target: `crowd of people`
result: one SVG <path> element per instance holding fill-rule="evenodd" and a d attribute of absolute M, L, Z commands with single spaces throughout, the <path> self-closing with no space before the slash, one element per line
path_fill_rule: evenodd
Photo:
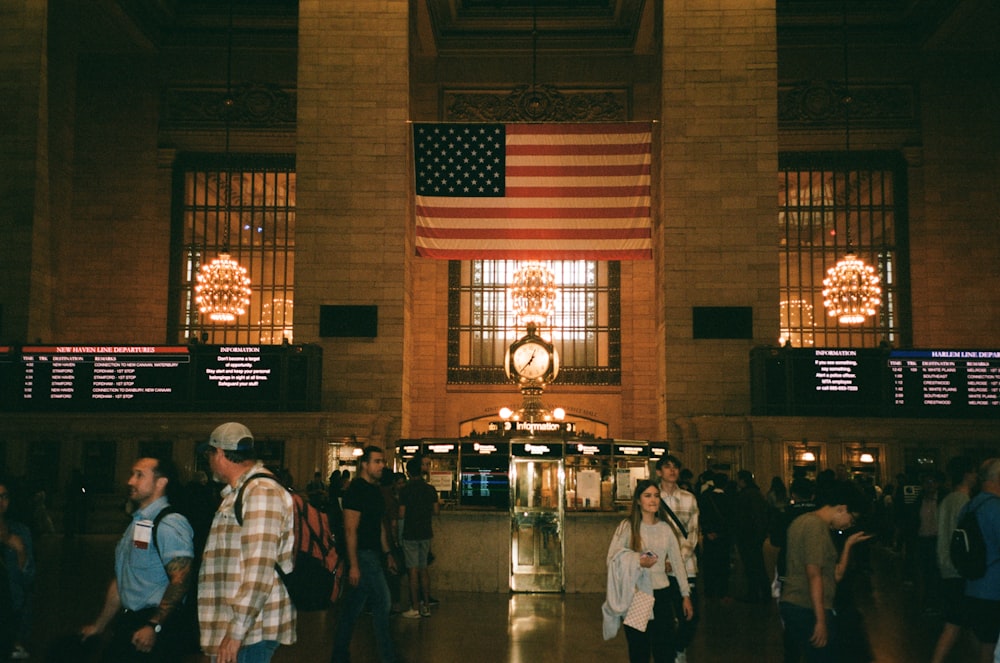
<path fill-rule="evenodd" d="M 898 559 L 927 616 L 942 618 L 944 625 L 931 662 L 944 663 L 965 628 L 980 644 L 980 663 L 1000 662 L 1000 499 L 1000 459 L 989 459 L 977 467 L 969 458 L 953 458 L 946 473 L 929 472 L 912 482 L 904 475 L 897 476 L 897 485 L 880 489 L 869 477 L 849 478 L 844 466 L 821 472 L 813 479 L 797 475 L 788 487 L 776 476 L 764 495 L 749 470 L 739 470 L 733 482 L 727 472 L 715 467 L 694 478 L 677 457 L 668 455 L 658 461 L 656 481 L 639 481 L 632 497 L 631 514 L 614 532 L 607 556 L 608 590 L 603 609 L 605 639 L 610 639 L 623 629 L 631 663 L 688 663 L 690 645 L 699 614 L 699 599 L 759 603 L 776 600 L 782 626 L 785 663 L 813 662 L 866 663 L 874 659 L 854 592 L 860 578 L 871 571 L 871 549 L 865 543 L 879 536 L 886 554 Z M 961 516 L 974 508 L 987 548 L 986 575 L 973 579 L 962 577 L 950 560 L 950 538 Z M 743 594 L 737 598 L 730 594 L 731 568 L 741 568 Z M 775 567 L 766 567 L 764 550 L 774 549 Z"/>
<path fill-rule="evenodd" d="M 814 480 L 797 475 L 788 487 L 776 476 L 764 494 L 750 471 L 740 470 L 732 481 L 728 472 L 715 467 L 695 478 L 674 455 L 658 460 L 654 478 L 636 483 L 629 516 L 614 531 L 607 555 L 608 590 L 602 613 L 606 640 L 623 630 L 630 662 L 688 662 L 704 601 L 764 603 L 775 600 L 783 629 L 784 662 L 867 662 L 873 659 L 850 581 L 871 571 L 868 541 L 879 536 L 884 554 L 895 556 L 924 613 L 944 623 L 930 663 L 945 663 L 964 631 L 979 644 L 980 663 L 1000 663 L 1000 499 L 1000 458 L 977 464 L 965 457 L 950 459 L 945 473 L 933 472 L 880 489 L 870 480 L 849 479 L 843 467 L 821 472 Z M 218 426 L 200 448 L 212 477 L 200 472 L 181 490 L 174 461 L 156 455 L 137 459 L 127 481 L 131 518 L 115 549 L 113 576 L 94 621 L 80 626 L 74 638 L 82 661 L 178 661 L 188 652 L 203 651 L 216 663 L 268 662 L 279 647 L 296 641 L 296 610 L 278 573 L 292 570 L 294 512 L 288 475 L 262 482 L 254 479 L 270 471 L 255 457 L 253 435 L 244 425 L 232 422 Z M 326 513 L 349 572 L 333 639 L 332 662 L 348 661 L 356 623 L 366 607 L 373 617 L 374 649 L 383 663 L 398 661 L 390 630 L 390 617 L 427 618 L 436 602 L 431 593 L 433 519 L 439 508 L 437 492 L 427 481 L 427 458 L 410 458 L 405 475 L 388 470 L 383 449 L 370 446 L 357 459 L 355 474 L 336 470 L 326 483 L 317 472 L 304 491 L 311 503 Z M 0 652 L 15 660 L 29 657 L 38 519 L 34 500 L 15 501 L 18 483 L 0 479 L 0 572 Z M 978 578 L 963 577 L 950 559 L 950 538 L 961 517 L 971 511 L 977 519 L 988 550 L 986 573 Z M 735 580 L 729 576 L 735 567 L 743 574 Z"/>
<path fill-rule="evenodd" d="M 136 459 L 127 481 L 129 521 L 114 550 L 114 573 L 94 619 L 52 645 L 48 660 L 118 663 L 143 662 L 173 663 L 202 651 L 214 663 L 267 663 L 279 647 L 296 642 L 297 610 L 281 577 L 293 569 L 295 510 L 290 476 L 280 471 L 273 473 L 255 456 L 254 438 L 247 426 L 231 421 L 217 427 L 199 448 L 209 469 L 182 486 L 173 459 L 155 454 Z M 409 461 L 406 476 L 386 469 L 383 449 L 369 445 L 358 458 L 355 477 L 345 470 L 333 472 L 328 486 L 317 472 L 304 491 L 309 502 L 327 515 L 340 556 L 347 560 L 346 591 L 340 606 L 331 661 L 346 663 L 356 621 L 366 606 L 373 615 L 378 656 L 385 663 L 398 661 L 387 624 L 393 610 L 409 618 L 426 618 L 437 601 L 432 597 L 428 566 L 431 560 L 432 518 L 438 511 L 438 492 L 426 482 L 426 460 L 418 456 Z M 26 659 L 32 616 L 32 589 L 35 572 L 32 529 L 16 518 L 11 506 L 14 484 L 0 479 L 0 570 L 7 582 L 0 582 L 0 659 Z M 67 506 L 67 538 L 86 531 L 86 509 Z M 409 609 L 399 610 L 400 589 L 409 595 Z"/>

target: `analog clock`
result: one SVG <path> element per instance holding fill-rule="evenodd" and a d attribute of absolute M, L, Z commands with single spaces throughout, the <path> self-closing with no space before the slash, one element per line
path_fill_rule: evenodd
<path fill-rule="evenodd" d="M 514 349 L 511 355 L 511 368 L 514 374 L 519 378 L 527 380 L 537 380 L 545 375 L 549 371 L 552 357 L 547 345 L 540 341 L 528 340 Z"/>

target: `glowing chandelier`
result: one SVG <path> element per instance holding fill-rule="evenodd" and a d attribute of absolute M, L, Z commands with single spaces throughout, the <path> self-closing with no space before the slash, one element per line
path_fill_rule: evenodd
<path fill-rule="evenodd" d="M 227 93 L 223 103 L 225 118 L 225 186 L 218 186 L 218 197 L 225 197 L 224 207 L 221 213 L 224 219 L 224 237 L 220 254 L 210 262 L 202 265 L 199 271 L 195 288 L 195 301 L 201 314 L 206 315 L 214 322 L 230 322 L 245 314 L 250 302 L 251 288 L 247 270 L 231 257 L 229 250 L 232 177 L 230 157 L 230 120 L 235 104 L 232 94 L 232 78 L 231 74 L 232 56 L 233 6 L 230 0 L 229 7 L 228 46 L 227 55 Z"/>
<path fill-rule="evenodd" d="M 512 306 L 519 320 L 527 326 L 542 326 L 554 311 L 558 289 L 555 284 L 555 274 L 544 264 L 537 261 L 530 261 L 521 264 L 515 272 L 509 290 Z"/>
<path fill-rule="evenodd" d="M 855 253 L 848 253 L 833 266 L 827 270 L 828 276 L 823 281 L 824 288 L 823 292 L 824 304 L 830 317 L 836 317 L 841 324 L 861 324 L 870 316 L 875 315 L 881 302 L 880 278 L 875 274 L 874 268 L 856 257 Z"/>
<path fill-rule="evenodd" d="M 231 257 L 225 249 L 209 263 L 203 265 L 197 276 L 197 284 L 195 288 L 195 301 L 199 308 L 200 313 L 209 315 L 211 320 L 217 322 L 231 322 L 245 313 L 250 301 L 251 288 L 247 270 Z"/>
<path fill-rule="evenodd" d="M 832 267 L 827 270 L 827 277 L 823 281 L 824 288 L 822 292 L 829 317 L 836 317 L 841 324 L 850 325 L 862 324 L 870 316 L 875 315 L 881 303 L 880 280 L 873 267 L 858 258 L 852 248 L 850 216 L 850 106 L 852 99 L 849 92 L 847 20 L 847 10 L 845 1 L 843 16 L 844 81 L 845 147 L 849 162 L 845 169 L 845 216 L 847 253 Z M 858 203 L 860 208 L 861 191 L 858 185 Z"/>

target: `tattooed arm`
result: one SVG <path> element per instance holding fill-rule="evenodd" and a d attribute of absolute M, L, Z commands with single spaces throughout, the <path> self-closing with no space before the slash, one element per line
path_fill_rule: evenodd
<path fill-rule="evenodd" d="M 131 640 L 137 651 L 145 653 L 152 651 L 156 641 L 156 632 L 154 624 L 163 624 L 176 612 L 188 590 L 191 581 L 190 574 L 192 558 L 188 557 L 177 557 L 168 562 L 165 569 L 170 581 L 162 597 L 155 616 L 151 618 L 150 623 L 143 626 L 134 633 Z"/>
<path fill-rule="evenodd" d="M 161 599 L 156 616 L 153 621 L 163 624 L 179 608 L 191 585 L 193 580 L 190 573 L 193 559 L 189 557 L 177 557 L 168 562 L 165 568 L 170 581 Z"/>

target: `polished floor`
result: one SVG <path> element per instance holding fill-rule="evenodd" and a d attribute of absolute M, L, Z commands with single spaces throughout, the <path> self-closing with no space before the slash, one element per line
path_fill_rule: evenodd
<path fill-rule="evenodd" d="M 600 607 L 604 596 L 593 594 L 487 594 L 437 591 L 440 604 L 428 619 L 393 618 L 393 629 L 399 653 L 406 663 L 528 663 L 558 661 L 595 662 L 627 661 L 626 646 L 623 634 L 610 641 L 602 640 Z M 55 535 L 38 543 L 39 573 L 31 660 L 45 661 L 44 654 L 56 637 L 70 632 L 97 615 L 112 568 L 114 536 L 93 535 L 67 539 Z M 858 588 L 857 595 L 873 657 L 869 660 L 887 663 L 919 663 L 928 661 L 940 628 L 940 620 L 922 612 L 915 587 L 903 581 L 898 558 L 883 550 L 874 556 L 873 573 Z M 780 626 L 775 605 L 713 600 L 703 604 L 702 619 L 687 659 L 693 663 L 731 663 L 782 660 Z M 336 610 L 300 615 L 297 645 L 280 648 L 273 661 L 277 663 L 328 661 Z M 369 619 L 361 618 L 352 647 L 352 663 L 376 663 Z M 964 636 L 949 661 L 963 663 L 974 661 L 974 645 Z M 193 657 L 184 663 L 200 662 L 201 657 Z"/>

